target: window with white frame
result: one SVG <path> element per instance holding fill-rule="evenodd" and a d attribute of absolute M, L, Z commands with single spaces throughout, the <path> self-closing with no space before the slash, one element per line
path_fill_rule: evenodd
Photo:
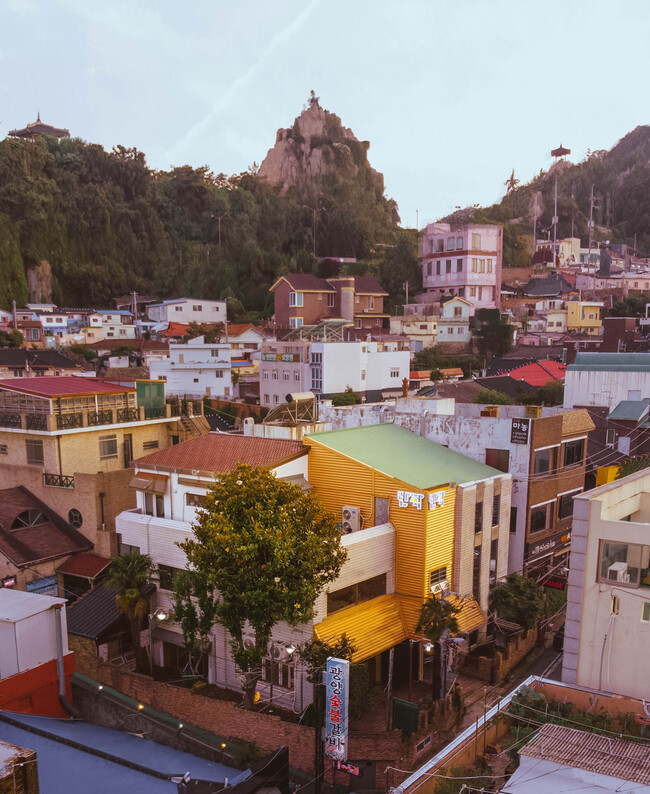
<path fill-rule="evenodd" d="M 274 660 L 267 656 L 262 658 L 262 680 L 267 683 L 272 683 L 278 687 L 291 690 L 294 689 L 295 675 L 293 663 L 287 663 Z"/>
<path fill-rule="evenodd" d="M 118 452 L 117 449 L 117 437 L 115 433 L 111 435 L 99 436 L 99 453 L 100 459 L 105 459 L 117 457 Z"/>
<path fill-rule="evenodd" d="M 301 379 L 300 371 L 295 371 L 294 374 L 294 380 L 295 382 L 300 383 Z"/>
<path fill-rule="evenodd" d="M 289 381 L 290 379 L 290 371 L 284 370 L 283 373 L 283 381 Z"/>
<path fill-rule="evenodd" d="M 279 375 L 278 371 L 273 371 L 272 374 L 272 378 L 273 380 L 277 380 L 279 379 Z"/>
<path fill-rule="evenodd" d="M 390 373 L 390 377 L 392 378 L 398 378 L 400 373 L 399 368 L 391 368 Z"/>
<path fill-rule="evenodd" d="M 336 297 L 334 293 L 328 293 L 327 296 L 327 307 L 332 309 L 335 305 L 335 297 Z"/>
<path fill-rule="evenodd" d="M 289 318 L 289 324 L 291 328 L 298 328 L 302 327 L 303 323 L 303 318 L 301 317 L 291 317 L 293 318 Z"/>
<path fill-rule="evenodd" d="M 298 307 L 303 306 L 303 294 L 300 292 L 295 292 L 291 291 L 289 295 L 289 305 L 292 307 Z"/>

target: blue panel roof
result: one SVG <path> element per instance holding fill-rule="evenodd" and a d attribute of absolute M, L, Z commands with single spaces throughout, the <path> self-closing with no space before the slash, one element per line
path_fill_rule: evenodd
<path fill-rule="evenodd" d="M 585 352 L 577 354 L 574 362 L 567 367 L 567 372 L 576 371 L 633 371 L 646 372 L 650 371 L 650 353 L 614 353 Z"/>
<path fill-rule="evenodd" d="M 115 794 L 175 794 L 178 790 L 177 783 L 156 777 L 155 773 L 178 776 L 189 772 L 192 778 L 214 781 L 223 781 L 225 777 L 234 782 L 243 774 L 240 770 L 214 763 L 134 735 L 76 720 L 65 720 L 29 715 L 0 712 L 0 740 L 37 752 L 40 794 L 59 794 L 64 791 L 68 794 Z M 84 750 L 64 744 L 64 739 L 70 739 L 86 747 L 107 753 L 150 770 L 152 774 L 134 769 Z M 18 727 L 3 720 L 4 715 L 25 727 Z M 48 736 L 31 732 L 30 727 L 47 732 Z"/>

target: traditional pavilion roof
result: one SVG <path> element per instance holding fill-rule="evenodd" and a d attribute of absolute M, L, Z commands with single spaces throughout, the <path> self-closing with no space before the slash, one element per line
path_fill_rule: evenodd
<path fill-rule="evenodd" d="M 70 137 L 70 133 L 68 129 L 54 127 L 44 123 L 40 119 L 40 112 L 35 122 L 28 124 L 26 128 L 13 130 L 8 133 L 10 137 L 23 138 L 33 138 L 42 135 L 51 135 L 58 138 L 66 137 Z"/>

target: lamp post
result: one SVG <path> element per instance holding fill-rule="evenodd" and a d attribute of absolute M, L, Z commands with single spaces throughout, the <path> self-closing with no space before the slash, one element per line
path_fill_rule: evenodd
<path fill-rule="evenodd" d="M 160 622 L 167 620 L 168 616 L 167 612 L 159 607 L 154 613 L 149 614 L 149 639 L 150 663 L 151 677 L 153 678 L 154 671 L 153 650 L 153 628 L 156 624 L 155 621 Z"/>

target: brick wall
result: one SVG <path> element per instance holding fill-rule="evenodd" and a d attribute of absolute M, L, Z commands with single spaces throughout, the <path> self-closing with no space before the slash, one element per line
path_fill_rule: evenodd
<path fill-rule="evenodd" d="M 534 628 L 527 631 L 523 631 L 509 638 L 504 649 L 495 651 L 494 657 L 469 655 L 463 660 L 462 673 L 483 680 L 493 683 L 502 682 L 511 670 L 534 649 L 538 640 L 538 629 Z"/>
<path fill-rule="evenodd" d="M 39 794 L 38 774 L 35 751 L 15 747 L 16 754 L 7 758 L 4 763 L 4 768 L 0 777 L 0 794 Z M 3 748 L 11 749 L 12 746 L 2 742 Z"/>

